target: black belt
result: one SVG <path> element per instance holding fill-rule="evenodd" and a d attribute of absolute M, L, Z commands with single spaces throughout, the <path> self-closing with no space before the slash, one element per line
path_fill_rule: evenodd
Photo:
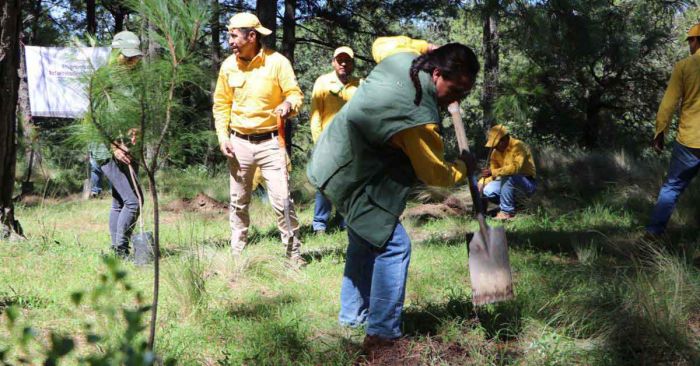
<path fill-rule="evenodd" d="M 259 134 L 252 134 L 246 135 L 235 132 L 234 131 L 234 136 L 238 137 L 239 138 L 245 139 L 251 142 L 260 142 L 268 140 L 273 138 L 276 136 L 276 132 L 271 132 Z"/>

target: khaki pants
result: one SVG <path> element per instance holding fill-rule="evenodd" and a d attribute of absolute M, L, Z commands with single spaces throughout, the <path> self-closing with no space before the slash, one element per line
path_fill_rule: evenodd
<path fill-rule="evenodd" d="M 230 175 L 230 192 L 231 198 L 230 209 L 231 241 L 232 251 L 234 255 L 240 254 L 247 243 L 247 235 L 250 222 L 248 210 L 251 196 L 253 179 L 256 168 L 260 168 L 272 206 L 276 215 L 277 225 L 280 232 L 282 241 L 286 247 L 286 254 L 290 257 L 299 256 L 301 243 L 298 237 L 299 223 L 293 205 L 290 205 L 290 212 L 291 232 L 287 226 L 284 216 L 284 203 L 288 196 L 288 184 L 284 174 L 286 152 L 280 148 L 276 137 L 272 139 L 260 142 L 252 142 L 236 136 L 234 132 L 231 137 L 235 158 L 228 160 Z"/>

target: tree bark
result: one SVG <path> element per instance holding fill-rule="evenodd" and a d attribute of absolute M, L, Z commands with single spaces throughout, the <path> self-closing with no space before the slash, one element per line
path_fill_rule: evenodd
<path fill-rule="evenodd" d="M 220 15 L 219 0 L 211 0 L 211 10 L 212 14 L 211 19 L 211 41 L 210 54 L 212 62 L 212 69 L 213 75 L 217 75 L 220 66 L 221 60 L 221 47 L 220 32 L 221 34 Z"/>
<path fill-rule="evenodd" d="M 282 54 L 289 59 L 292 64 L 294 64 L 294 56 L 296 41 L 295 30 L 296 26 L 295 17 L 297 0 L 285 0 L 285 9 L 283 21 L 283 25 L 282 50 Z"/>
<path fill-rule="evenodd" d="M 0 238 L 17 238 L 22 236 L 21 228 L 14 215 L 13 195 L 16 161 L 16 153 L 17 139 L 16 135 L 17 121 L 16 116 L 19 81 L 18 73 L 19 61 L 19 38 L 21 23 L 20 0 L 6 0 L 0 3 L 0 80 L 3 80 L 0 84 Z"/>
<path fill-rule="evenodd" d="M 499 21 L 497 1 L 487 1 L 483 11 L 483 43 L 484 65 L 484 77 L 483 90 L 481 104 L 483 112 L 483 123 L 484 131 L 487 131 L 493 123 L 494 119 L 493 105 L 498 95 L 499 61 L 499 38 L 498 27 Z"/>
<path fill-rule="evenodd" d="M 24 142 L 26 158 L 28 163 L 25 178 L 22 184 L 22 194 L 32 193 L 33 189 L 33 185 L 31 181 L 34 159 L 40 159 L 35 150 L 35 127 L 32 120 L 29 97 L 27 77 L 25 53 L 20 49 L 20 64 L 18 70 L 19 81 L 18 100 L 17 106 L 18 110 L 18 118 L 21 123 L 22 129 L 22 137 Z"/>
<path fill-rule="evenodd" d="M 256 7 L 256 12 L 259 19 L 263 26 L 271 30 L 273 32 L 268 36 L 262 37 L 262 41 L 265 46 L 272 49 L 276 49 L 276 24 L 277 4 L 277 0 L 257 0 Z"/>
<path fill-rule="evenodd" d="M 96 11 L 95 13 L 96 7 L 95 0 L 86 0 L 86 20 L 87 32 L 92 36 L 96 36 L 96 29 L 97 25 L 96 20 Z"/>
<path fill-rule="evenodd" d="M 124 25 L 125 19 L 128 13 L 128 9 L 122 4 L 121 0 L 103 0 L 102 5 L 112 14 L 114 21 L 114 34 L 118 33 L 124 30 Z"/>

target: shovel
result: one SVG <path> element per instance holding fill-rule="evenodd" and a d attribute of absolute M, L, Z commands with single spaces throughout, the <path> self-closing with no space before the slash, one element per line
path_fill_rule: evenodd
<path fill-rule="evenodd" d="M 468 184 L 473 203 L 476 210 L 476 216 L 479 226 L 479 231 L 475 233 L 469 244 L 469 258 L 468 262 L 472 289 L 472 302 L 476 306 L 513 299 L 512 280 L 505 229 L 501 227 L 490 227 L 486 224 L 481 196 L 477 187 L 476 177 L 473 171 L 468 171 Z M 452 103 L 448 108 L 452 119 L 460 151 L 469 152 L 469 147 L 458 103 Z"/>
<path fill-rule="evenodd" d="M 132 166 L 129 163 L 128 167 L 134 191 L 136 193 L 139 204 L 139 227 L 140 231 L 137 233 L 132 235 L 131 240 L 134 251 L 134 263 L 138 266 L 146 265 L 152 261 L 154 257 L 154 240 L 153 233 L 144 231 L 144 222 L 143 217 L 144 213 L 142 207 L 142 199 L 139 187 L 137 183 L 135 172 Z"/>

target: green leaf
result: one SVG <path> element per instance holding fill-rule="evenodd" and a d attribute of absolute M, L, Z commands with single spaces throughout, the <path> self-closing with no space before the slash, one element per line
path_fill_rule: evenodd
<path fill-rule="evenodd" d="M 73 305 L 79 306 L 81 302 L 84 295 L 84 293 L 79 291 L 71 294 L 71 301 L 75 304 Z"/>
<path fill-rule="evenodd" d="M 11 306 L 7 308 L 5 312 L 8 319 L 8 325 L 11 329 L 13 327 L 16 321 L 19 316 L 19 311 L 16 306 Z"/>
<path fill-rule="evenodd" d="M 66 355 L 71 352 L 74 348 L 75 344 L 72 338 L 67 336 L 63 336 L 52 332 L 50 336 L 52 345 L 51 354 L 56 356 L 60 358 L 61 357 Z"/>
<path fill-rule="evenodd" d="M 88 343 L 93 344 L 98 343 L 102 338 L 101 336 L 94 334 L 88 334 L 86 338 Z"/>

